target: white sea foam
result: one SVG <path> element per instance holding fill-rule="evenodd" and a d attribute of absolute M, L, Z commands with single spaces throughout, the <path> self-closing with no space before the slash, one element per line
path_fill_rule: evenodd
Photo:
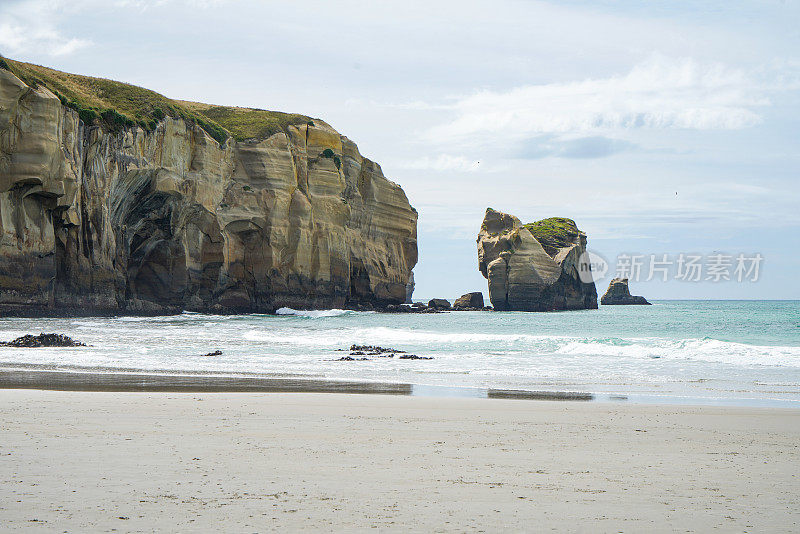
<path fill-rule="evenodd" d="M 500 358 L 542 355 L 568 355 L 623 360 L 650 360 L 655 359 L 700 361 L 742 366 L 761 365 L 800 367 L 800 347 L 786 346 L 763 346 L 709 339 L 624 338 L 612 337 L 584 338 L 565 336 L 522 334 L 494 334 L 470 332 L 442 332 L 384 327 L 348 328 L 313 330 L 295 328 L 283 330 L 268 329 L 247 331 L 243 334 L 244 340 L 310 347 L 346 347 L 353 343 L 413 347 L 417 350 L 428 349 L 454 351 L 462 358 L 479 349 L 482 356 L 496 360 Z"/>
<path fill-rule="evenodd" d="M 290 345 L 313 346 L 349 346 L 353 344 L 366 344 L 439 347 L 444 346 L 454 349 L 461 345 L 472 348 L 476 345 L 489 349 L 493 346 L 500 346 L 504 349 L 516 345 L 535 346 L 541 348 L 555 348 L 554 341 L 561 339 L 570 339 L 557 336 L 546 336 L 521 334 L 515 335 L 454 332 L 453 333 L 384 327 L 361 328 L 343 327 L 335 329 L 313 330 L 301 328 L 294 328 L 279 330 L 269 328 L 249 330 L 243 334 L 244 338 L 251 341 L 265 341 Z"/>
<path fill-rule="evenodd" d="M 582 339 L 567 342 L 554 352 L 564 354 L 620 357 L 636 359 L 690 360 L 721 363 L 743 366 L 762 365 L 800 367 L 800 347 L 784 346 L 761 346 L 711 339 L 693 339 L 671 340 L 655 338 L 655 339 L 621 340 L 623 343 L 609 339 Z"/>
<path fill-rule="evenodd" d="M 580 314 L 500 314 L 460 313 L 429 315 L 403 314 L 394 315 L 335 310 L 312 311 L 283 308 L 275 315 L 226 316 L 199 314 L 155 317 L 0 319 L 0 340 L 9 340 L 28 333 L 62 332 L 92 347 L 42 349 L 0 348 L 0 362 L 41 365 L 229 373 L 245 372 L 312 375 L 343 379 L 421 383 L 432 385 L 521 389 L 566 388 L 600 392 L 763 398 L 776 395 L 800 401 L 800 338 L 795 331 L 797 309 L 790 306 L 741 304 L 739 315 L 730 311 L 730 302 L 712 313 L 707 310 L 717 304 L 680 303 L 653 316 L 650 309 L 612 309 Z M 338 362 L 351 344 L 369 344 L 395 348 L 435 359 L 423 361 L 377 358 L 364 362 Z M 201 356 L 216 349 L 224 351 L 219 357 Z M 695 313 L 696 308 L 705 306 L 706 313 Z M 777 394 L 775 384 L 784 385 Z"/>

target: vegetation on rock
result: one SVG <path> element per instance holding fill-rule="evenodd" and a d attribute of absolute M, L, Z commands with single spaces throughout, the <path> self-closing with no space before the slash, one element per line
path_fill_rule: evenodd
<path fill-rule="evenodd" d="M 580 234 L 576 224 L 572 219 L 557 217 L 552 217 L 524 225 L 542 246 L 551 257 L 556 254 L 560 248 L 572 245 Z"/>
<path fill-rule="evenodd" d="M 116 81 L 67 73 L 36 65 L 0 58 L 0 67 L 10 71 L 31 87 L 45 87 L 58 97 L 64 105 L 75 110 L 83 122 L 90 125 L 99 122 L 113 131 L 125 127 L 139 126 L 148 131 L 154 130 L 159 122 L 167 117 L 180 118 L 203 129 L 221 145 L 230 137 L 239 140 L 254 138 L 264 138 L 286 129 L 289 125 L 311 123 L 310 118 L 303 115 L 283 113 L 256 109 L 225 107 L 173 100 L 148 89 Z"/>
<path fill-rule="evenodd" d="M 341 169 L 341 160 L 338 155 L 335 154 L 332 149 L 326 147 L 320 155 L 325 158 L 333 159 L 335 166 L 336 164 L 337 169 Z"/>
<path fill-rule="evenodd" d="M 203 116 L 226 129 L 238 141 L 249 139 L 263 139 L 282 131 L 286 131 L 287 127 L 291 125 L 300 125 L 309 123 L 309 117 L 302 115 L 248 108 L 219 106 L 190 102 L 179 102 L 185 107 L 195 113 Z"/>

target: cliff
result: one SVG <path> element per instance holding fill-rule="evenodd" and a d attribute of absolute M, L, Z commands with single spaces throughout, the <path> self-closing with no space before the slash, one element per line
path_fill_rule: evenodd
<path fill-rule="evenodd" d="M 582 264 L 586 246 L 586 237 L 570 219 L 552 218 L 524 225 L 514 216 L 488 208 L 477 238 L 479 269 L 488 280 L 490 300 L 495 310 L 524 311 L 537 311 L 587 309 L 597 309 L 597 292 L 587 264 Z"/>
<path fill-rule="evenodd" d="M 378 164 L 360 155 L 356 145 L 323 121 L 299 115 L 173 101 L 148 90 L 116 82 L 69 74 L 0 58 L 0 312 L 4 314 L 99 313 L 164 313 L 185 310 L 223 312 L 270 312 L 279 307 L 318 308 L 363 304 L 379 305 L 404 302 L 417 255 L 416 214 L 401 187 L 385 178 Z"/>
<path fill-rule="evenodd" d="M 643 296 L 635 296 L 631 295 L 627 278 L 614 278 L 611 281 L 607 290 L 601 298 L 601 305 L 651 305 Z"/>

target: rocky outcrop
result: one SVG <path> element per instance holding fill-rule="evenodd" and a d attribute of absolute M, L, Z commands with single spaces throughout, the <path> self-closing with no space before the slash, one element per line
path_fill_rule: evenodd
<path fill-rule="evenodd" d="M 548 219 L 524 226 L 516 217 L 488 208 L 477 238 L 479 269 L 488 280 L 490 300 L 495 310 L 532 311 L 597 309 L 597 294 L 588 264 L 584 262 L 586 247 L 586 236 L 578 230 L 574 222 L 568 219 Z"/>
<path fill-rule="evenodd" d="M 416 215 L 401 187 L 385 178 L 379 165 L 361 156 L 355 144 L 321 120 L 289 125 L 267 138 L 218 142 L 193 122 L 166 116 L 149 128 L 132 123 L 115 129 L 83 122 L 78 114 L 44 86 L 32 86 L 0 67 L 0 313 L 26 315 L 64 313 L 165 313 L 182 309 L 219 312 L 269 312 L 281 307 L 324 308 L 366 303 L 381 305 L 404 302 L 417 256 Z"/>
<path fill-rule="evenodd" d="M 643 296 L 631 296 L 627 278 L 614 278 L 611 281 L 607 290 L 601 299 L 601 305 L 651 305 Z"/>
<path fill-rule="evenodd" d="M 451 304 L 448 300 L 439 298 L 433 298 L 428 303 L 428 308 L 438 309 L 443 310 L 447 310 L 451 309 Z"/>
<path fill-rule="evenodd" d="M 453 308 L 457 310 L 462 309 L 469 309 L 482 310 L 484 306 L 483 294 L 480 292 L 472 292 L 463 295 L 454 301 Z"/>
<path fill-rule="evenodd" d="M 36 336 L 30 334 L 20 337 L 8 342 L 0 342 L 0 347 L 32 348 L 49 347 L 85 347 L 85 344 L 74 340 L 66 335 L 51 333 L 50 334 L 42 333 Z"/>

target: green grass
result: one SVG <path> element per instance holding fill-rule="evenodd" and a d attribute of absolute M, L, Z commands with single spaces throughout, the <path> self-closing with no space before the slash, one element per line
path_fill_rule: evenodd
<path fill-rule="evenodd" d="M 56 95 L 64 105 L 76 110 L 86 124 L 101 124 L 112 130 L 138 125 L 147 130 L 154 130 L 159 121 L 166 117 L 181 118 L 204 129 L 208 134 L 221 144 L 231 137 L 240 140 L 255 138 L 265 138 L 280 131 L 285 131 L 289 125 L 311 123 L 310 119 L 303 115 L 282 113 L 256 109 L 225 107 L 173 100 L 151 90 L 116 81 L 66 73 L 36 65 L 0 58 L 0 67 L 10 71 L 30 86 L 44 86 Z"/>
<path fill-rule="evenodd" d="M 552 256 L 561 248 L 571 245 L 580 234 L 576 224 L 572 219 L 557 217 L 553 217 L 524 225 L 540 243 L 548 254 Z"/>
<path fill-rule="evenodd" d="M 289 125 L 302 125 L 311 122 L 308 116 L 270 111 L 259 109 L 232 107 L 218 106 L 189 102 L 181 102 L 186 108 L 209 119 L 215 123 L 220 125 L 230 132 L 236 140 L 240 141 L 248 139 L 263 139 L 282 131 L 286 131 Z"/>

